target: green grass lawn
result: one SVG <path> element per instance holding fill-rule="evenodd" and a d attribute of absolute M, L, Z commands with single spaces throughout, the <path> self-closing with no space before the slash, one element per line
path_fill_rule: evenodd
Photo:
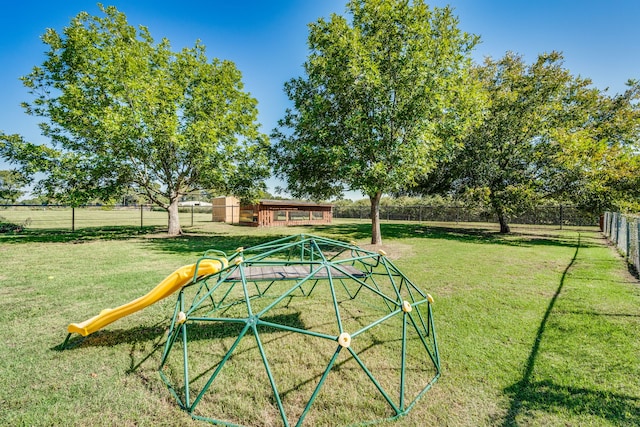
<path fill-rule="evenodd" d="M 411 280 L 435 297 L 434 312 L 442 363 L 442 376 L 405 418 L 380 425 L 425 426 L 608 426 L 640 425 L 640 285 L 595 228 L 558 228 L 513 226 L 513 235 L 499 236 L 494 225 L 476 224 L 382 223 L 385 252 Z M 176 298 L 171 297 L 106 327 L 68 350 L 60 351 L 68 323 L 85 320 L 104 308 L 118 306 L 144 294 L 181 265 L 193 263 L 206 249 L 234 250 L 292 234 L 311 233 L 368 246 L 370 226 L 367 222 L 338 221 L 331 226 L 258 229 L 200 221 L 185 229 L 188 235 L 169 239 L 152 228 L 127 227 L 85 228 L 74 233 L 67 230 L 29 229 L 20 234 L 0 234 L 0 307 L 4 323 L 0 333 L 0 425 L 146 425 L 206 426 L 181 411 L 157 373 L 162 347 Z M 279 425 L 262 378 L 257 378 L 250 344 L 232 364 L 234 370 L 215 386 L 219 393 L 202 407 L 225 414 L 231 422 L 249 425 Z M 367 385 L 350 376 L 349 360 L 343 360 L 336 385 L 323 391 L 304 425 L 342 425 L 389 416 L 381 401 L 359 398 L 368 395 Z M 299 354 L 300 347 L 288 337 L 274 335 L 276 366 L 296 379 L 313 381 L 317 353 Z M 211 352 L 229 345 L 232 333 L 202 338 L 197 341 L 198 362 L 206 364 Z M 319 301 L 306 301 L 310 317 Z M 297 390 L 285 388 L 289 401 Z M 384 369 L 386 360 L 372 361 Z"/>

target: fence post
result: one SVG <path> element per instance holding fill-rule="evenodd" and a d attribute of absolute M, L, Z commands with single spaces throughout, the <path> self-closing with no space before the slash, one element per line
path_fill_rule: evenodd
<path fill-rule="evenodd" d="M 560 230 L 564 229 L 563 228 L 564 216 L 563 206 L 564 205 L 560 204 Z"/>
<path fill-rule="evenodd" d="M 610 223 L 609 224 L 609 237 L 611 241 L 613 234 L 613 228 L 614 216 L 614 212 L 610 213 L 609 218 Z"/>
<path fill-rule="evenodd" d="M 629 222 L 629 218 L 626 218 L 625 223 L 626 243 L 626 250 L 625 254 L 628 261 L 629 260 L 631 256 L 630 251 L 630 230 L 631 226 Z"/>
<path fill-rule="evenodd" d="M 75 232 L 75 207 L 72 206 L 72 232 Z"/>
<path fill-rule="evenodd" d="M 634 265 L 636 270 L 636 272 L 640 272 L 640 219 L 636 218 L 635 222 L 636 226 L 635 228 L 636 234 L 635 238 L 636 246 L 636 256 L 634 261 Z"/>
<path fill-rule="evenodd" d="M 140 207 L 140 228 L 143 228 L 143 205 L 141 202 Z"/>

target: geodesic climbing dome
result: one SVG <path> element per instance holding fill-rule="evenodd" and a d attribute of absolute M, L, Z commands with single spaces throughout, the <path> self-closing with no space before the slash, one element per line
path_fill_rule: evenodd
<path fill-rule="evenodd" d="M 231 257 L 219 251 L 209 251 L 199 260 L 222 258 L 228 259 L 228 267 L 217 273 L 197 278 L 179 292 L 160 366 L 160 375 L 179 404 L 195 418 L 223 425 L 340 425 L 399 418 L 407 413 L 440 376 L 440 362 L 432 314 L 432 298 L 404 275 L 383 252 L 372 252 L 351 244 L 310 235 L 298 235 L 247 248 L 239 248 Z"/>

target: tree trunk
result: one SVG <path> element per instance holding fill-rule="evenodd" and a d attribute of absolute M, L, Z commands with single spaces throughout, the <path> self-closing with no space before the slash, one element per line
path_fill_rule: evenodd
<path fill-rule="evenodd" d="M 171 236 L 176 236 L 182 234 L 180 223 L 178 208 L 178 198 L 174 198 L 176 199 L 171 200 L 170 204 L 168 208 L 168 234 Z"/>
<path fill-rule="evenodd" d="M 506 234 L 510 233 L 510 228 L 508 224 L 505 216 L 503 212 L 498 212 L 498 218 L 500 225 L 500 233 L 502 234 Z"/>
<path fill-rule="evenodd" d="M 382 194 L 380 191 L 373 196 L 370 196 L 371 210 L 372 233 L 371 244 L 378 245 L 382 244 L 382 241 L 380 229 L 380 222 L 379 213 L 380 201 Z"/>

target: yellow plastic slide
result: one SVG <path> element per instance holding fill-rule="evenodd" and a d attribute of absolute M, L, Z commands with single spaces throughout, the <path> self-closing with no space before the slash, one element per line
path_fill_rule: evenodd
<path fill-rule="evenodd" d="M 83 336 L 86 336 L 121 318 L 138 311 L 165 298 L 190 283 L 194 276 L 194 271 L 196 264 L 182 266 L 166 278 L 148 293 L 128 303 L 113 309 L 107 309 L 103 310 L 97 315 L 81 323 L 71 323 L 68 327 L 68 333 L 77 333 Z M 204 259 L 198 265 L 197 275 L 202 276 L 214 274 L 227 266 L 227 259 L 216 260 Z"/>

